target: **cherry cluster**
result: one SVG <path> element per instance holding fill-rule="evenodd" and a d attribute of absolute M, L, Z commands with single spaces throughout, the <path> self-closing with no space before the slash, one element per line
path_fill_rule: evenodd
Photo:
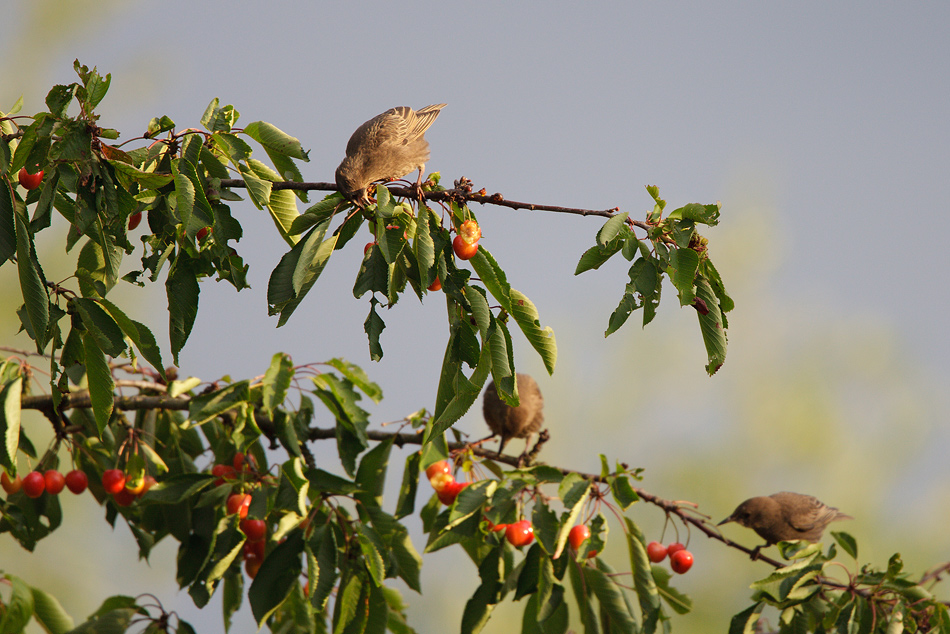
<path fill-rule="evenodd" d="M 118 506 L 127 507 L 147 492 L 156 482 L 155 478 L 150 475 L 146 475 L 141 478 L 134 478 L 121 470 L 116 468 L 103 471 L 102 482 L 104 490 L 111 495 Z"/>
<path fill-rule="evenodd" d="M 223 463 L 215 464 L 210 471 L 216 477 L 215 486 L 227 484 L 238 485 L 238 490 L 230 494 L 226 501 L 226 512 L 230 515 L 237 515 L 240 520 L 239 527 L 247 539 L 243 547 L 243 556 L 246 574 L 253 579 L 257 574 L 264 560 L 266 546 L 267 524 L 263 519 L 255 519 L 247 517 L 253 496 L 244 489 L 252 482 L 261 483 L 269 478 L 258 471 L 257 464 L 253 456 L 237 452 L 230 464 Z"/>
<path fill-rule="evenodd" d="M 451 505 L 455 500 L 459 492 L 470 484 L 469 482 L 457 482 L 452 472 L 451 462 L 444 460 L 432 464 L 426 468 L 426 474 L 435 490 L 440 501 L 447 506 Z"/>
<path fill-rule="evenodd" d="M 32 471 L 24 477 L 16 476 L 12 481 L 5 471 L 0 476 L 0 484 L 6 493 L 11 495 L 22 490 L 29 498 L 38 498 L 45 492 L 51 495 L 57 495 L 65 488 L 78 495 L 85 491 L 88 485 L 88 478 L 85 473 L 77 469 L 69 472 L 65 476 L 57 470 L 51 469 L 44 472 Z"/>
<path fill-rule="evenodd" d="M 669 554 L 670 560 L 670 566 L 673 571 L 679 574 L 684 574 L 692 567 L 694 559 L 690 551 L 686 550 L 685 546 L 681 543 L 677 542 L 672 543 L 667 547 L 658 542 L 652 541 L 647 546 L 647 555 L 651 562 L 656 563 L 661 563 Z"/>

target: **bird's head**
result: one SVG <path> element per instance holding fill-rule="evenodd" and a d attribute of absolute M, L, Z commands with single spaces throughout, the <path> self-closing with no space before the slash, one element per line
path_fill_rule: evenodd
<path fill-rule="evenodd" d="M 346 157 L 338 167 L 335 173 L 335 179 L 338 190 L 346 199 L 359 205 L 365 207 L 369 202 L 366 190 L 366 185 L 359 176 L 359 170 L 350 157 Z"/>
<path fill-rule="evenodd" d="M 761 518 L 766 510 L 768 502 L 768 498 L 756 497 L 744 501 L 734 510 L 732 514 L 717 524 L 720 526 L 732 522 L 748 528 L 753 528 L 758 525 L 759 518 Z"/>

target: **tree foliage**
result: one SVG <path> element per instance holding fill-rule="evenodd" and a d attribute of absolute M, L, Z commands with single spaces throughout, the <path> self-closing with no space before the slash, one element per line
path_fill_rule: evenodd
<path fill-rule="evenodd" d="M 374 205 L 359 209 L 333 192 L 300 212 L 311 190 L 334 190 L 332 184 L 304 184 L 298 163 L 308 158 L 299 141 L 264 121 L 237 128 L 238 110 L 212 100 L 196 128 L 179 129 L 168 117 L 153 117 L 142 136 L 117 145 L 118 131 L 100 127 L 95 112 L 112 80 L 76 62 L 78 82 L 50 90 L 45 111 L 29 116 L 0 112 L 0 266 L 16 269 L 23 297 L 17 315 L 36 352 L 9 355 L 0 363 L 0 465 L 9 479 L 28 470 L 58 469 L 62 456 L 88 476 L 90 492 L 106 510 L 106 522 L 126 522 L 144 559 L 163 538 L 178 541 L 177 581 L 202 608 L 217 591 L 223 596 L 225 630 L 245 600 L 258 624 L 279 632 L 412 632 L 401 596 L 386 580 L 399 579 L 417 593 L 423 553 L 461 547 L 471 560 L 481 581 L 459 618 L 462 632 L 479 632 L 499 602 L 524 600 L 523 632 L 566 633 L 571 619 L 589 633 L 669 631 L 692 602 L 672 585 L 666 567 L 651 564 L 631 509 L 648 504 L 734 548 L 692 505 L 660 499 L 639 487 L 641 471 L 603 458 L 601 473 L 585 474 L 536 461 L 544 436 L 523 461 L 464 442 L 451 426 L 473 405 L 490 376 L 506 403 L 518 405 L 512 322 L 552 373 L 558 356 L 554 333 L 483 245 L 466 266 L 453 256 L 451 233 L 476 216 L 467 203 L 522 205 L 476 191 L 463 179 L 448 190 L 431 174 L 422 193 L 377 185 Z M 299 366 L 278 352 L 260 379 L 202 382 L 167 366 L 153 331 L 107 297 L 120 281 L 140 286 L 164 280 L 168 306 L 168 340 L 174 365 L 194 326 L 203 277 L 245 288 L 248 266 L 236 248 L 244 230 L 230 207 L 243 197 L 269 214 L 289 248 L 269 277 L 267 308 L 281 326 L 293 316 L 336 252 L 346 247 L 365 224 L 374 236 L 355 276 L 353 295 L 369 299 L 365 326 L 371 359 L 383 357 L 383 307 L 392 308 L 407 291 L 423 302 L 445 298 L 450 330 L 434 407 L 409 414 L 398 432 L 373 430 L 362 400 L 380 401 L 382 390 L 361 367 L 340 358 Z M 753 586 L 752 606 L 734 617 L 729 631 L 759 631 L 765 606 L 778 608 L 777 631 L 950 631 L 947 608 L 928 589 L 946 566 L 913 581 L 896 554 L 882 570 L 866 565 L 854 571 L 836 560 L 838 546 L 857 562 L 857 542 L 845 532 L 824 552 L 819 544 L 784 543 L 773 573 Z M 607 218 L 577 263 L 576 275 L 597 269 L 618 253 L 629 262 L 629 280 L 604 332 L 609 336 L 639 309 L 644 327 L 654 319 L 666 278 L 683 306 L 695 308 L 712 375 L 725 363 L 727 318 L 734 305 L 697 229 L 719 222 L 719 204 L 689 204 L 669 212 L 656 187 L 647 188 L 654 206 L 640 222 L 626 212 L 550 209 Z M 3 570 L 9 591 L 0 596 L 0 634 L 20 631 L 32 617 L 48 632 L 194 631 L 149 598 L 113 596 L 78 626 L 52 595 Z M 57 495 L 16 492 L 0 500 L 0 530 L 29 551 L 58 528 L 62 519 Z M 47 280 L 34 236 L 54 226 L 65 233 L 66 250 L 77 258 L 70 284 Z M 417 508 L 421 471 L 447 457 L 468 482 L 447 505 L 434 493 Z M 599 555 L 608 543 L 607 511 L 619 518 L 630 569 L 619 575 Z M 25 409 L 42 411 L 56 435 L 51 447 L 39 452 L 20 417 Z M 246 517 L 265 520 L 266 540 L 252 541 L 239 513 L 228 513 L 228 498 L 246 494 Z M 496 528 L 526 518 L 533 524 L 534 543 L 516 550 Z M 308 445 L 335 441 L 341 467 L 334 471 L 316 466 Z M 403 470 L 396 507 L 384 509 L 383 489 L 390 466 Z M 124 493 L 108 494 L 101 479 L 108 469 L 120 469 L 126 478 Z M 41 186 L 25 192 L 16 185 L 19 170 L 44 171 Z M 414 544 L 402 519 L 420 516 L 426 544 Z M 568 544 L 569 530 L 586 522 L 592 536 L 577 549 Z M 392 447 L 418 445 L 402 465 L 391 465 Z M 39 385 L 29 360 L 48 364 L 49 384 Z M 143 217 L 148 224 L 139 246 L 131 243 L 130 230 Z M 120 276 L 125 257 L 139 252 L 138 269 Z M 329 429 L 316 426 L 318 415 L 336 422 Z M 270 164 L 251 157 L 258 146 Z"/>

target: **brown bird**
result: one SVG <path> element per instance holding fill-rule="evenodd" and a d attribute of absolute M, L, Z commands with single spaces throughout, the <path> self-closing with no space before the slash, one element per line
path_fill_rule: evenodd
<path fill-rule="evenodd" d="M 492 436 L 499 435 L 501 439 L 497 455 L 500 456 L 507 442 L 512 438 L 526 438 L 526 453 L 532 435 L 539 430 L 544 421 L 543 410 L 543 397 L 536 382 L 530 375 L 518 373 L 516 381 L 520 404 L 516 407 L 512 407 L 500 399 L 494 381 L 490 383 L 483 396 L 483 415 L 488 426 L 492 432 Z"/>
<path fill-rule="evenodd" d="M 826 526 L 833 521 L 853 518 L 841 512 L 837 508 L 828 506 L 812 496 L 789 492 L 779 492 L 766 497 L 753 497 L 742 502 L 730 516 L 721 521 L 718 525 L 735 522 L 745 527 L 753 529 L 759 536 L 766 540 L 766 544 L 756 548 L 753 554 L 753 558 L 757 557 L 759 548 L 767 547 L 778 542 L 802 539 L 814 542 L 820 539 Z"/>
<path fill-rule="evenodd" d="M 395 107 L 373 118 L 359 126 L 348 141 L 345 157 L 336 170 L 335 177 L 338 190 L 349 200 L 361 205 L 368 204 L 367 186 L 377 181 L 399 179 L 418 169 L 417 187 L 421 185 L 421 178 L 425 163 L 430 155 L 428 143 L 423 135 L 436 119 L 440 111 L 447 104 L 436 104 L 424 107 L 417 111 L 405 106 Z"/>

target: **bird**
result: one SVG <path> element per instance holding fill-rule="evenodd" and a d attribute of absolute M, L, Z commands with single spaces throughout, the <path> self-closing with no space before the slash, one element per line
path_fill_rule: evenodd
<path fill-rule="evenodd" d="M 497 454 L 500 457 L 507 442 L 513 438 L 526 438 L 526 452 L 532 435 L 539 430 L 544 421 L 543 410 L 543 397 L 535 380 L 528 374 L 516 373 L 517 388 L 520 403 L 516 408 L 505 403 L 498 395 L 494 380 L 486 388 L 483 398 L 483 414 L 486 422 L 492 433 L 488 438 L 498 435 L 501 438 Z"/>
<path fill-rule="evenodd" d="M 759 536 L 766 540 L 766 544 L 757 547 L 753 553 L 753 559 L 757 557 L 759 549 L 769 546 L 778 542 L 803 539 L 814 542 L 819 540 L 828 524 L 834 521 L 854 518 L 841 512 L 837 508 L 828 506 L 813 496 L 790 492 L 780 492 L 767 496 L 753 497 L 742 502 L 730 516 L 719 522 L 719 526 L 732 522 L 754 530 Z"/>
<path fill-rule="evenodd" d="M 421 188 L 421 176 L 430 155 L 429 145 L 423 136 L 447 104 L 433 104 L 416 110 L 406 106 L 394 107 L 376 116 L 359 126 L 349 139 L 346 149 L 346 155 L 334 173 L 338 190 L 348 200 L 363 206 L 369 203 L 367 187 L 376 181 L 400 179 L 415 170 L 419 170 L 416 186 Z"/>

